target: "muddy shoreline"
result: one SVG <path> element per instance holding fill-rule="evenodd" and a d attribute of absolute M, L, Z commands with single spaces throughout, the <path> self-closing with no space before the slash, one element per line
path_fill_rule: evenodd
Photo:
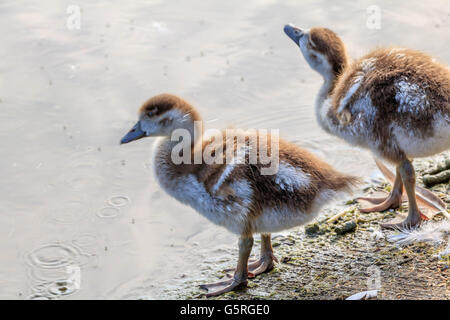
<path fill-rule="evenodd" d="M 407 209 L 405 205 L 396 210 L 380 213 L 360 213 L 357 204 L 349 199 L 345 204 L 339 204 L 323 212 L 315 222 L 304 227 L 295 229 L 283 234 L 273 235 L 273 247 L 279 262 L 272 271 L 249 280 L 248 287 L 213 299 L 343 299 L 362 291 L 377 289 L 377 299 L 450 299 L 450 257 L 448 253 L 448 233 L 440 243 L 416 242 L 406 245 L 400 245 L 389 238 L 399 231 L 380 231 L 379 222 L 391 219 L 398 214 L 405 214 Z M 204 299 L 204 292 L 197 287 L 204 282 L 216 281 L 224 277 L 226 273 L 212 269 L 210 274 L 204 279 L 186 279 L 183 285 L 176 289 L 172 288 L 168 296 L 173 298 L 196 299 Z M 434 157 L 415 161 L 418 183 L 423 186 L 422 178 L 434 170 L 435 166 L 449 160 L 449 152 Z M 430 187 L 431 190 L 448 204 L 450 203 L 450 186 L 448 180 Z M 390 190 L 390 184 L 381 181 L 366 186 L 365 193 Z M 253 256 L 259 252 L 259 239 L 256 235 Z M 346 212 L 333 222 L 326 221 L 343 210 Z M 446 218 L 443 214 L 437 214 L 432 221 L 440 221 Z M 234 265 L 236 256 L 229 261 L 229 267 Z"/>

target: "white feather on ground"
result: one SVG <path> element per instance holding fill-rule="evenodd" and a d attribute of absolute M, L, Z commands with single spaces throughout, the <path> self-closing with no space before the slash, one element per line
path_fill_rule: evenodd
<path fill-rule="evenodd" d="M 437 257 L 440 259 L 446 256 L 450 255 L 450 243 L 448 243 L 447 247 L 443 250 L 437 254 Z"/>
<path fill-rule="evenodd" d="M 357 293 L 345 299 L 346 300 L 364 300 L 372 298 L 376 298 L 378 293 L 378 290 L 372 290 L 368 291 L 365 291 Z"/>
<path fill-rule="evenodd" d="M 407 229 L 403 229 L 397 234 L 388 236 L 388 241 L 395 242 L 400 245 L 407 245 L 416 242 L 430 242 L 434 244 L 438 244 L 446 240 L 446 236 L 450 234 L 450 220 L 443 220 L 438 222 L 433 221 L 427 222 L 418 228 L 413 229 L 409 230 Z"/>

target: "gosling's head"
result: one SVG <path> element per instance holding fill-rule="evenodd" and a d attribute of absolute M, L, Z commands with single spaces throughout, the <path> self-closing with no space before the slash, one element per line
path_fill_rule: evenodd
<path fill-rule="evenodd" d="M 299 28 L 291 24 L 284 26 L 284 31 L 299 47 L 303 55 L 311 67 L 318 72 L 325 78 L 336 77 L 341 73 L 347 64 L 347 55 L 344 43 L 334 32 L 326 28 L 315 27 L 309 30 Z"/>
<path fill-rule="evenodd" d="M 201 121 L 200 116 L 193 106 L 181 98 L 170 94 L 162 94 L 151 98 L 142 105 L 138 113 L 139 121 L 133 127 L 121 140 L 121 144 L 123 144 L 146 137 L 167 136 L 171 136 L 174 130 L 181 129 L 185 129 L 192 132 L 195 121 Z"/>

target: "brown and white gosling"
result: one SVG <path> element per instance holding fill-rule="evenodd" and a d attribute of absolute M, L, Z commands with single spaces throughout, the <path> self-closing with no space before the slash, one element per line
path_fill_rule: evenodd
<path fill-rule="evenodd" d="M 396 174 L 390 194 L 385 198 L 360 198 L 373 203 L 373 207 L 360 210 L 365 212 L 378 211 L 399 207 L 402 201 L 403 185 L 405 189 L 409 204 L 408 217 L 400 222 L 392 221 L 381 225 L 382 227 L 399 228 L 407 228 L 418 225 L 427 218 L 418 208 L 417 201 L 427 204 L 431 208 L 445 208 L 445 204 L 437 197 L 423 189 L 415 186 L 415 171 L 410 159 L 417 157 L 425 157 L 444 151 L 450 147 L 450 69 L 424 53 L 404 48 L 379 48 L 352 62 L 348 57 L 344 43 L 333 31 L 323 28 L 301 29 L 292 25 L 286 25 L 284 31 L 298 46 L 310 66 L 322 75 L 324 82 L 317 96 L 315 109 L 318 122 L 324 130 L 343 139 L 352 144 L 370 149 L 375 155 L 396 165 Z M 384 174 L 387 168 L 378 162 Z"/>
<path fill-rule="evenodd" d="M 162 94 L 151 98 L 143 104 L 139 111 L 139 120 L 129 133 L 121 139 L 122 144 L 145 137 L 160 137 L 155 145 L 154 160 L 154 169 L 159 185 L 170 195 L 182 203 L 189 205 L 213 223 L 224 227 L 239 236 L 239 259 L 233 276 L 228 280 L 201 286 L 208 290 L 215 288 L 220 290 L 207 293 L 207 296 L 219 295 L 232 290 L 238 286 L 247 284 L 247 279 L 272 268 L 276 259 L 273 253 L 270 233 L 276 232 L 301 225 L 313 219 L 319 212 L 321 206 L 342 192 L 347 192 L 357 182 L 356 178 L 338 172 L 312 154 L 294 144 L 279 139 L 278 156 L 278 171 L 270 175 L 264 175 L 262 169 L 267 166 L 267 161 L 263 162 L 259 153 L 253 164 L 248 158 L 250 135 L 236 129 L 232 132 L 238 137 L 230 139 L 224 130 L 223 139 L 213 139 L 203 136 L 203 131 L 196 139 L 193 133 L 201 127 L 201 117 L 195 108 L 183 99 L 173 95 Z M 188 153 L 197 151 L 214 153 L 223 146 L 223 155 L 230 151 L 233 155 L 233 161 L 220 163 L 174 163 L 172 153 L 180 154 L 178 137 L 174 142 L 171 137 L 179 129 L 184 129 L 191 133 L 192 140 L 188 140 Z M 253 243 L 253 233 L 261 233 L 261 255 L 259 260 L 247 266 Z M 255 132 L 257 138 L 263 147 L 259 152 L 267 145 L 268 155 L 274 150 L 272 143 L 273 135 L 264 136 Z M 244 148 L 239 149 L 237 141 L 245 141 Z"/>

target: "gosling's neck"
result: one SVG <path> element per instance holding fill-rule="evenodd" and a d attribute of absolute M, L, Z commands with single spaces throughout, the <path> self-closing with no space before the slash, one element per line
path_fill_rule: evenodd
<path fill-rule="evenodd" d="M 343 74 L 346 69 L 352 62 L 345 50 L 338 57 L 328 57 L 330 64 L 330 68 L 327 70 L 322 70 L 321 74 L 324 80 L 316 99 L 315 111 L 317 120 L 324 130 L 330 133 L 336 129 L 332 126 L 334 122 L 330 117 L 336 118 L 328 112 L 332 106 L 331 101 L 332 101 L 331 97 L 339 80 L 339 77 Z"/>
<path fill-rule="evenodd" d="M 169 135 L 160 137 L 155 143 L 155 147 L 154 154 L 156 167 L 169 167 L 191 171 L 194 165 L 194 151 L 202 147 L 203 125 L 203 121 L 198 119 L 194 122 L 184 123 L 183 127 L 181 127 L 175 130 Z"/>
<path fill-rule="evenodd" d="M 324 130 L 330 133 L 331 130 L 328 119 L 328 112 L 330 108 L 331 104 L 330 102 L 332 93 L 336 84 L 337 77 L 333 72 L 328 74 L 322 75 L 324 80 L 322 85 L 316 98 L 315 108 L 315 112 L 317 120 Z"/>

